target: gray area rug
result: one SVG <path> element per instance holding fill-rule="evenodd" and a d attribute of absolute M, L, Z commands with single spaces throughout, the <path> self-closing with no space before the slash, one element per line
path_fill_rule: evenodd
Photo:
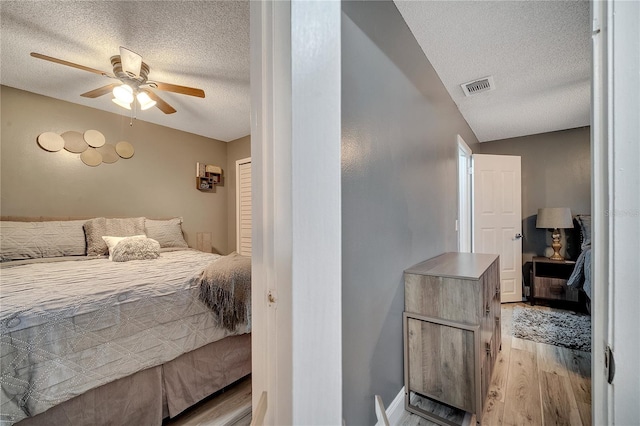
<path fill-rule="evenodd" d="M 513 336 L 524 339 L 585 351 L 591 351 L 591 319 L 589 315 L 581 314 L 570 311 L 550 311 L 516 306 L 513 311 Z"/>

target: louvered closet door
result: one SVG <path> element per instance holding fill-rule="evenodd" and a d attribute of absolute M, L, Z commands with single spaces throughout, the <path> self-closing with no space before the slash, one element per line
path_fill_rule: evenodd
<path fill-rule="evenodd" d="M 252 245 L 251 236 L 252 231 L 251 216 L 252 205 L 251 192 L 251 160 L 239 160 L 236 167 L 237 175 L 237 250 L 239 254 L 246 256 L 251 256 Z"/>

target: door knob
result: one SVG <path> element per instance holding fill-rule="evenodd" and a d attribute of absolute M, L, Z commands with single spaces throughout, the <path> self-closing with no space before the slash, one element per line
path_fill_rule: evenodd
<path fill-rule="evenodd" d="M 522 234 L 519 233 L 515 235 L 515 239 L 519 239 L 523 238 Z"/>

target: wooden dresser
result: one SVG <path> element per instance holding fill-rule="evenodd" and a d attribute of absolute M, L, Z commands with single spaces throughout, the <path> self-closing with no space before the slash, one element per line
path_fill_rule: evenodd
<path fill-rule="evenodd" d="M 405 393 L 405 409 L 442 425 L 449 425 L 452 423 L 411 403 L 411 393 L 416 393 L 474 414 L 480 424 L 494 365 L 501 342 L 499 259 L 497 255 L 462 253 L 447 253 L 413 266 L 405 271 L 405 312 L 403 316 Z"/>

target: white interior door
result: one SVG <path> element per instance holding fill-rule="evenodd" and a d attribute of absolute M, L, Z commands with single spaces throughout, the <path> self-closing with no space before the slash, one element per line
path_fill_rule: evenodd
<path fill-rule="evenodd" d="M 473 154 L 473 175 L 474 185 L 473 202 L 474 206 L 473 243 L 473 252 L 499 254 L 500 258 L 501 286 L 501 302 L 518 302 L 522 300 L 522 235 L 521 194 L 521 158 L 517 156 L 487 155 Z"/>

